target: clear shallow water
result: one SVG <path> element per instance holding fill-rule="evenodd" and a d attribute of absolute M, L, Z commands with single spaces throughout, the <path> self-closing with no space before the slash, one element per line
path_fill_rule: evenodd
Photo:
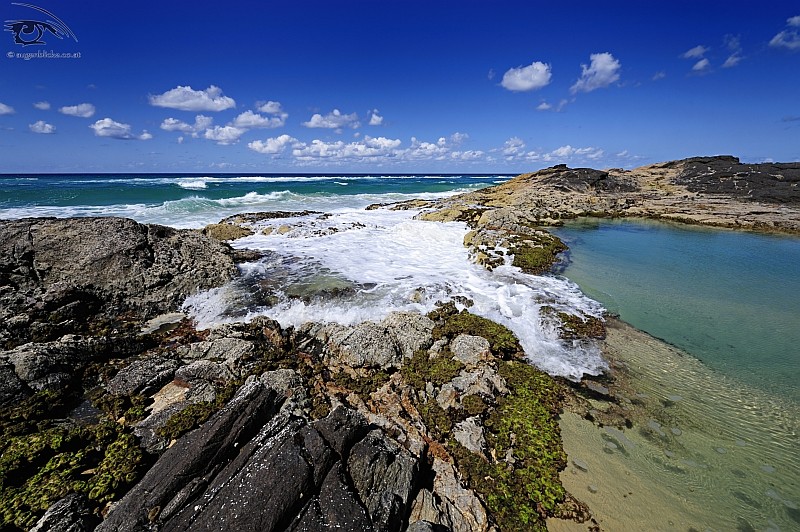
<path fill-rule="evenodd" d="M 762 390 L 800 404 L 800 238 L 709 229 L 646 221 L 587 220 L 571 224 L 553 231 L 570 246 L 569 263 L 562 273 L 578 284 L 585 293 L 634 326 L 685 350 L 715 370 Z"/>

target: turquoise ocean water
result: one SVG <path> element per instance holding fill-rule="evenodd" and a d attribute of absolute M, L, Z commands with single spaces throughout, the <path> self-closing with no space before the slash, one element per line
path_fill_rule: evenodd
<path fill-rule="evenodd" d="M 588 296 L 601 302 L 610 312 L 618 313 L 623 320 L 694 355 L 714 370 L 769 393 L 800 403 L 800 242 L 800 238 L 723 230 L 648 221 L 630 221 L 589 220 L 570 224 L 555 231 L 571 248 L 563 274 L 577 282 Z"/>

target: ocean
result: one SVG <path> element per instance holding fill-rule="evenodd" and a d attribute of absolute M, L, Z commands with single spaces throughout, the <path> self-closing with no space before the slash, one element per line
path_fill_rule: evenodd
<path fill-rule="evenodd" d="M 234 214 L 267 211 L 324 211 L 269 219 L 254 226 L 255 234 L 232 242 L 233 247 L 261 250 L 262 259 L 238 265 L 242 275 L 231 284 L 189 297 L 183 309 L 203 327 L 265 315 L 288 327 L 311 321 L 350 323 L 381 319 L 391 311 L 432 311 L 437 301 L 471 302 L 470 311 L 508 326 L 519 338 L 531 363 L 552 374 L 574 380 L 603 372 L 608 367 L 596 343 L 560 339 L 556 325 L 539 315 L 542 305 L 598 317 L 609 310 L 668 343 L 637 332 L 611 332 L 608 346 L 623 357 L 637 394 L 627 399 L 645 409 L 650 420 L 623 433 L 565 415 L 561 423 L 566 450 L 589 470 L 570 467 L 561 475 L 570 490 L 606 519 L 608 529 L 789 530 L 800 528 L 800 502 L 797 383 L 798 351 L 797 268 L 799 239 L 704 229 L 664 233 L 662 224 L 600 221 L 556 230 L 572 247 L 564 270 L 556 274 L 530 276 L 507 264 L 490 272 L 473 264 L 462 241 L 469 228 L 464 224 L 415 221 L 416 210 L 364 209 L 368 206 L 419 198 L 436 199 L 501 183 L 512 177 L 505 175 L 116 174 L 112 175 L 0 175 L 0 219 L 36 216 L 119 216 L 181 228 L 200 228 Z M 634 513 L 643 519 L 636 527 Z"/>

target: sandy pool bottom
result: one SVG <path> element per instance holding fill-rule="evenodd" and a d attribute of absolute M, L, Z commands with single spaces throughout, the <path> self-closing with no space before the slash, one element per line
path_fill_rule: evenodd
<path fill-rule="evenodd" d="M 593 419 L 609 419 L 603 414 L 613 410 L 629 420 L 628 426 L 596 423 L 568 410 L 562 415 L 560 424 L 569 466 L 560 475 L 566 489 L 589 507 L 598 526 L 605 531 L 699 531 L 800 530 L 800 439 L 798 435 L 798 405 L 746 387 L 720 376 L 689 355 L 619 321 L 610 320 L 604 353 L 612 361 L 616 378 L 609 391 L 615 400 L 588 400 Z M 547 523 L 550 531 L 590 530 L 591 522 L 582 524 L 552 519 Z"/>

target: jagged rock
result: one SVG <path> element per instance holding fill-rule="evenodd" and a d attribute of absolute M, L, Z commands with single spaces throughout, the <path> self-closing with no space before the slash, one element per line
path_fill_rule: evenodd
<path fill-rule="evenodd" d="M 21 379 L 17 376 L 13 365 L 1 360 L 0 361 L 0 406 L 4 406 L 13 402 L 25 395 L 25 386 Z"/>
<path fill-rule="evenodd" d="M 338 460 L 328 473 L 320 488 L 319 494 L 312 497 L 296 521 L 289 527 L 288 531 L 295 532 L 314 532 L 328 530 L 344 530 L 356 532 L 365 532 L 374 530 L 366 510 L 348 484 L 346 471 L 342 463 Z"/>
<path fill-rule="evenodd" d="M 30 532 L 88 532 L 94 529 L 97 519 L 92 515 L 88 501 L 83 494 L 70 494 L 53 504 L 37 522 Z"/>
<path fill-rule="evenodd" d="M 449 528 L 441 525 L 437 525 L 426 521 L 416 521 L 407 528 L 405 532 L 452 532 Z"/>
<path fill-rule="evenodd" d="M 474 368 L 482 361 L 487 360 L 491 357 L 490 346 L 489 342 L 485 338 L 463 334 L 461 334 L 451 342 L 450 347 L 453 357 L 461 362 L 468 368 Z"/>
<path fill-rule="evenodd" d="M 187 365 L 181 367 L 175 371 L 175 378 L 190 382 L 197 380 L 202 380 L 214 383 L 224 383 L 234 379 L 234 375 L 226 365 L 207 360 L 198 360 Z"/>
<path fill-rule="evenodd" d="M 463 446 L 474 453 L 482 455 L 485 453 L 486 443 L 483 433 L 483 429 L 479 423 L 480 419 L 476 417 L 471 417 L 459 423 L 454 427 L 453 434 L 454 438 Z"/>
<path fill-rule="evenodd" d="M 297 372 L 291 369 L 280 369 L 263 373 L 260 378 L 261 382 L 266 386 L 274 390 L 286 400 L 281 408 L 289 411 L 298 416 L 302 416 L 304 412 L 309 406 L 310 401 L 306 389 L 303 384 L 303 379 Z"/>
<path fill-rule="evenodd" d="M 399 367 L 402 356 L 396 346 L 393 338 L 386 327 L 372 322 L 365 322 L 352 327 L 346 327 L 338 325 L 330 325 L 323 329 L 324 336 L 330 357 L 334 363 L 355 368 L 380 368 Z"/>
<path fill-rule="evenodd" d="M 434 323 L 428 317 L 418 313 L 404 312 L 395 312 L 388 315 L 381 323 L 387 327 L 394 338 L 397 346 L 404 357 L 411 358 L 416 351 L 430 347 L 433 341 L 432 334 Z"/>
<path fill-rule="evenodd" d="M 490 524 L 486 510 L 481 502 L 472 491 L 463 487 L 458 479 L 457 473 L 451 464 L 439 458 L 434 458 L 432 468 L 435 474 L 433 482 L 433 492 L 427 489 L 420 490 L 412 506 L 409 522 L 426 521 L 435 525 L 443 526 L 454 532 L 487 532 L 495 529 Z"/>
<path fill-rule="evenodd" d="M 495 370 L 487 366 L 480 366 L 482 367 L 472 370 L 463 369 L 459 375 L 454 378 L 450 381 L 454 389 L 463 395 L 478 395 L 493 396 L 499 394 L 508 394 L 508 389 L 503 378 L 497 374 Z"/>
<path fill-rule="evenodd" d="M 180 365 L 179 361 L 173 359 L 160 357 L 151 357 L 136 361 L 124 368 L 106 384 L 107 391 L 113 395 L 131 395 L 139 393 L 143 395 L 149 395 L 173 379 L 175 372 Z"/>
<path fill-rule="evenodd" d="M 236 271 L 229 247 L 193 231 L 141 224 L 131 220 L 118 218 L 84 218 L 64 219 L 30 218 L 0 221 L 0 288 L 10 286 L 12 290 L 0 290 L 0 344 L 20 344 L 33 339 L 51 339 L 69 329 L 82 329 L 96 317 L 114 318 L 128 312 L 140 319 L 146 319 L 176 309 L 187 296 L 201 290 L 220 285 L 232 278 Z M 27 314 L 27 321 L 8 322 L 9 317 Z"/>
<path fill-rule="evenodd" d="M 373 430 L 351 449 L 348 461 L 348 468 L 355 488 L 368 511 L 376 530 L 391 532 L 398 532 L 404 516 L 410 506 L 410 497 L 416 482 L 419 466 L 418 460 L 396 443 L 384 437 L 380 430 Z"/>
<path fill-rule="evenodd" d="M 243 361 L 248 359 L 255 347 L 251 341 L 238 338 L 223 337 L 208 341 L 198 342 L 178 348 L 176 352 L 179 357 L 185 360 L 207 360 L 224 362 L 228 369 L 236 376 L 242 376 L 245 370 Z"/>

